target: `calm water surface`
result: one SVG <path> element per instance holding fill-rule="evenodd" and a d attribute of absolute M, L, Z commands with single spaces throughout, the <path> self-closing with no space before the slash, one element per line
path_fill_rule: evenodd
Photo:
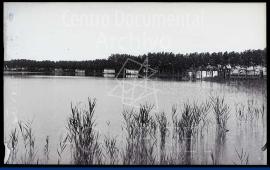
<path fill-rule="evenodd" d="M 123 138 L 121 125 L 123 124 L 122 114 L 123 108 L 137 108 L 140 104 L 149 103 L 156 105 L 152 113 L 164 111 L 170 118 L 172 105 L 176 105 L 180 110 L 184 102 L 189 101 L 204 102 L 211 95 L 215 95 L 224 96 L 226 102 L 230 107 L 230 111 L 231 115 L 229 119 L 228 126 L 229 131 L 226 137 L 226 145 L 221 156 L 221 164 L 233 164 L 233 161 L 237 162 L 237 157 L 235 147 L 239 152 L 243 148 L 249 155 L 249 164 L 266 164 L 266 152 L 261 152 L 261 147 L 265 144 L 266 138 L 266 118 L 257 122 L 256 126 L 250 125 L 238 125 L 235 116 L 235 106 L 241 103 L 246 106 L 248 101 L 252 101 L 260 107 L 263 103 L 266 107 L 266 83 L 254 81 L 250 83 L 229 82 L 225 83 L 209 82 L 204 81 L 188 82 L 153 80 L 132 79 L 118 80 L 110 78 L 79 77 L 59 76 L 4 76 L 4 124 L 5 140 L 7 141 L 11 130 L 16 126 L 18 120 L 28 120 L 33 121 L 33 127 L 37 142 L 37 146 L 41 151 L 45 143 L 45 138 L 48 134 L 50 138 L 50 163 L 56 163 L 57 157 L 56 149 L 60 139 L 66 132 L 67 117 L 71 112 L 71 103 L 84 107 L 87 102 L 88 97 L 97 98 L 97 105 L 95 115 L 97 125 L 96 127 L 102 136 L 108 134 Z M 210 162 L 210 152 L 217 147 L 214 139 L 215 135 L 213 131 L 209 130 L 206 150 L 205 155 Z M 196 147 L 193 154 L 196 156 Z M 121 147 L 121 141 L 117 144 Z M 106 124 L 110 121 L 110 125 Z"/>

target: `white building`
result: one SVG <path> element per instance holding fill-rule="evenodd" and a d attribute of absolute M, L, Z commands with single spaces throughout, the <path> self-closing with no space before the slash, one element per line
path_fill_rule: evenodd
<path fill-rule="evenodd" d="M 85 73 L 85 70 L 75 69 L 75 73 Z"/>
<path fill-rule="evenodd" d="M 196 73 L 196 77 L 197 79 L 204 78 L 214 77 L 218 76 L 218 71 L 197 71 Z"/>
<path fill-rule="evenodd" d="M 63 72 L 63 69 L 61 68 L 55 68 L 54 71 L 58 73 L 61 72 Z"/>
<path fill-rule="evenodd" d="M 105 74 L 115 74 L 115 70 L 113 69 L 104 69 L 103 72 Z"/>
<path fill-rule="evenodd" d="M 139 74 L 139 71 L 137 70 L 129 69 L 125 69 L 125 73 L 128 74 L 133 74 L 131 75 L 138 74 Z"/>
<path fill-rule="evenodd" d="M 217 77 L 218 75 L 218 71 L 213 71 L 213 77 Z"/>
<path fill-rule="evenodd" d="M 85 74 L 85 70 L 75 69 L 75 75 L 78 76 L 84 76 Z"/>
<path fill-rule="evenodd" d="M 264 66 L 262 70 L 263 72 L 263 76 L 266 76 L 267 74 L 267 68 L 265 67 Z"/>
<path fill-rule="evenodd" d="M 266 75 L 266 68 L 261 66 L 254 66 L 253 68 L 253 66 L 245 68 L 246 67 L 234 66 L 236 67 L 232 68 L 230 74 L 234 76 L 242 75 L 243 77 L 243 75 L 254 76 L 260 76 L 263 71 L 263 75 Z"/>

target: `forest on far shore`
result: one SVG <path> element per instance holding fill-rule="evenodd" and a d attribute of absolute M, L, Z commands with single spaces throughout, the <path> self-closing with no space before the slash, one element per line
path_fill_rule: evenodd
<path fill-rule="evenodd" d="M 4 69 L 8 70 L 12 68 L 23 68 L 28 71 L 51 71 L 56 68 L 67 69 L 72 69 L 93 70 L 100 71 L 106 69 L 111 69 L 120 70 L 123 65 L 127 59 L 131 59 L 140 63 L 144 63 L 145 60 L 148 59 L 148 65 L 152 68 L 164 73 L 182 73 L 186 71 L 191 68 L 196 69 L 201 68 L 199 69 L 205 68 L 210 65 L 211 67 L 225 66 L 229 64 L 233 67 L 238 66 L 247 67 L 260 65 L 261 66 L 266 66 L 266 48 L 264 49 L 252 50 L 248 50 L 241 52 L 225 52 L 203 53 L 175 54 L 171 52 L 164 52 L 150 53 L 137 56 L 126 54 L 114 54 L 110 55 L 107 59 L 100 59 L 81 61 L 50 61 L 48 60 L 40 61 L 21 59 L 12 60 L 8 61 L 4 61 Z M 141 66 L 133 62 L 128 62 L 125 67 L 131 69 L 137 69 Z"/>

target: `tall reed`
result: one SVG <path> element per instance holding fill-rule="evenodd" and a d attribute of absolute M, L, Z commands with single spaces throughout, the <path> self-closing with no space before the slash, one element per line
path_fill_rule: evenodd
<path fill-rule="evenodd" d="M 158 115 L 157 113 L 156 118 L 156 120 L 158 124 L 159 128 L 160 138 L 160 164 L 165 164 L 166 158 L 166 147 L 165 149 L 166 141 L 166 136 L 168 135 L 169 129 L 168 130 L 169 123 L 166 116 L 164 112 L 162 112 L 162 113 Z"/>
<path fill-rule="evenodd" d="M 18 133 L 17 128 L 13 128 L 15 129 L 11 131 L 10 135 L 11 151 L 11 158 L 8 163 L 17 163 L 15 162 L 17 158 L 16 158 L 18 151 Z"/>
<path fill-rule="evenodd" d="M 64 152 L 65 151 L 69 141 L 69 135 L 66 135 L 64 139 L 62 138 L 64 137 L 60 136 L 59 145 L 57 149 L 58 159 L 58 164 L 60 164 L 62 160 L 62 156 Z"/>
<path fill-rule="evenodd" d="M 44 154 L 45 160 L 45 164 L 47 164 L 49 160 L 49 136 L 46 136 L 44 148 Z"/>
<path fill-rule="evenodd" d="M 71 104 L 71 108 L 72 114 L 69 116 L 68 121 L 68 129 L 74 151 L 73 152 L 73 159 L 75 164 L 100 164 L 102 160 L 102 156 L 100 143 L 98 142 L 99 136 L 98 132 L 94 129 L 95 126 L 94 115 L 96 103 L 96 99 L 92 100 L 88 97 L 88 110 L 84 109 L 81 110 Z"/>
<path fill-rule="evenodd" d="M 225 138 L 230 111 L 229 107 L 221 97 L 211 97 L 210 102 L 206 101 L 199 104 L 195 102 L 191 103 L 187 101 L 178 112 L 176 105 L 172 106 L 172 128 L 170 128 L 170 123 L 166 112 L 153 113 L 154 105 L 146 104 L 140 106 L 139 110 L 131 109 L 124 109 L 123 113 L 124 141 L 120 141 L 116 136 L 112 137 L 108 134 L 101 142 L 99 133 L 95 128 L 95 123 L 94 116 L 96 105 L 96 99 L 92 100 L 88 97 L 88 105 L 87 109 L 71 105 L 71 113 L 68 118 L 67 125 L 67 134 L 60 138 L 57 149 L 58 159 L 57 163 L 62 164 L 67 152 L 72 156 L 70 163 L 83 165 L 100 164 L 116 164 L 139 165 L 166 164 L 191 164 L 196 163 L 207 164 L 209 156 L 213 164 L 217 164 L 222 163 L 222 158 Z M 17 154 L 19 147 L 19 142 L 23 145 L 21 161 L 22 164 L 35 164 L 40 162 L 37 156 L 37 149 L 31 122 L 20 122 L 18 123 L 19 127 L 12 130 L 10 134 L 9 146 L 11 146 L 11 151 L 12 155 L 9 163 L 19 163 Z M 211 148 L 204 148 L 203 144 L 207 144 L 209 138 L 204 136 L 208 133 L 208 127 L 210 123 L 209 113 L 214 113 L 216 125 L 215 145 Z M 236 114 L 240 115 L 243 119 L 243 113 L 249 117 L 252 113 L 257 120 L 257 115 L 263 117 L 265 110 L 264 105 L 259 109 L 257 105 L 250 103 L 247 110 L 239 107 Z M 47 135 L 43 148 L 44 160 L 44 164 L 49 163 L 50 154 L 50 141 Z M 236 151 L 239 160 L 238 164 L 248 164 L 249 160 L 249 155 L 242 150 L 241 152 Z M 204 152 L 209 149 L 212 153 L 209 155 Z M 209 112 L 212 105 L 213 112 Z M 121 144 L 118 149 L 117 144 Z M 66 149 L 70 146 L 70 151 Z M 212 152 L 213 148 L 216 152 Z M 19 141 L 22 137 L 22 142 Z M 194 155 L 193 151 L 197 152 Z"/>
<path fill-rule="evenodd" d="M 38 159 L 36 159 L 37 150 L 36 149 L 35 142 L 35 138 L 33 132 L 32 126 L 32 122 L 26 121 L 28 122 L 24 122 L 26 123 L 19 121 L 18 123 L 19 127 L 23 140 L 25 152 L 24 156 L 21 157 L 21 160 L 23 164 L 33 164 L 38 163 Z"/>
<path fill-rule="evenodd" d="M 213 96 L 210 98 L 212 102 L 212 106 L 215 114 L 216 120 L 216 122 L 218 129 L 224 131 L 224 132 L 228 130 L 227 127 L 227 122 L 230 116 L 230 112 L 229 105 L 226 104 L 224 100 L 224 97 L 218 97 L 220 96 L 213 97 Z"/>
<path fill-rule="evenodd" d="M 235 151 L 237 155 L 238 161 L 239 162 L 234 162 L 234 164 L 239 165 L 239 164 L 242 165 L 248 165 L 249 163 L 249 154 L 247 152 L 246 153 L 242 147 L 241 152 L 239 152 L 235 147 Z"/>
<path fill-rule="evenodd" d="M 155 149 L 157 139 L 156 138 L 156 132 L 157 126 L 154 118 L 150 113 L 154 106 L 152 105 L 146 104 L 140 106 L 139 112 L 137 112 L 133 110 L 127 111 L 126 109 L 123 113 L 123 115 L 125 123 L 125 129 L 127 133 L 126 144 L 125 150 L 124 150 L 122 155 L 123 157 L 123 163 L 126 164 L 141 164 L 145 165 L 150 164 L 154 164 L 156 160 L 156 158 L 154 154 L 154 147 Z"/>
<path fill-rule="evenodd" d="M 118 159 L 119 149 L 118 149 L 116 144 L 117 140 L 117 138 L 115 137 L 107 137 L 106 135 L 104 140 L 105 146 L 105 152 L 108 157 L 109 162 L 107 162 L 111 165 L 117 164 L 118 163 Z"/>

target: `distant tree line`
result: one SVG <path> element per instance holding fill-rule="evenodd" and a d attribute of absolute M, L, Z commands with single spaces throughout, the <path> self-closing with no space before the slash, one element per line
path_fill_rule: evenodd
<path fill-rule="evenodd" d="M 106 68 L 111 69 L 115 69 L 117 72 L 121 68 L 128 58 L 138 62 L 143 63 L 148 57 L 148 63 L 150 67 L 155 69 L 162 73 L 181 73 L 191 68 L 196 69 L 201 68 L 199 69 L 205 68 L 209 65 L 215 67 L 221 66 L 225 66 L 229 64 L 233 67 L 238 65 L 244 67 L 254 66 L 259 65 L 266 66 L 266 49 L 262 50 L 248 50 L 241 52 L 229 52 L 199 53 L 179 54 L 175 54 L 170 52 L 166 52 L 150 53 L 142 55 L 137 56 L 126 54 L 113 54 L 106 59 L 101 59 L 82 61 L 47 61 L 49 60 L 42 61 L 28 60 L 22 59 L 16 60 L 4 61 L 4 68 L 25 68 L 29 71 L 35 71 L 39 70 L 50 71 L 56 68 L 69 69 L 79 69 L 101 71 Z M 141 66 L 133 62 L 127 62 L 126 68 L 133 69 L 137 69 Z"/>

